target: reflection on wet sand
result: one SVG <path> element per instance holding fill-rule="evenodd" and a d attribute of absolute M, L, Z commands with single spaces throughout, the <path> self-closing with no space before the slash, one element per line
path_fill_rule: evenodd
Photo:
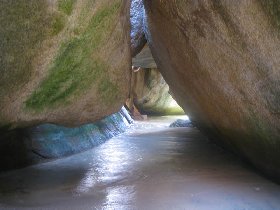
<path fill-rule="evenodd" d="M 175 120 L 170 118 L 156 118 L 148 121 L 136 123 L 130 131 L 107 142 L 89 151 L 60 160 L 6 173 L 0 175 L 0 209 L 7 209 L 129 209 L 190 209 L 202 210 L 206 209 L 225 210 L 254 209 L 275 210 L 280 209 L 280 186 L 262 177 L 249 169 L 237 159 L 208 141 L 196 128 L 168 128 L 169 123 Z"/>

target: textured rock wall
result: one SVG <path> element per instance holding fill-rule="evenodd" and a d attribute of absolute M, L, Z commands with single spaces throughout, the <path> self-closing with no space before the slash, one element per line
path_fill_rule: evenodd
<path fill-rule="evenodd" d="M 128 97 L 131 63 L 130 51 L 129 14 L 130 0 L 30 0 L 5 1 L 0 3 L 0 47 L 0 75 L 0 130 L 42 123 L 56 123 L 71 126 L 94 121 L 118 111 Z"/>
<path fill-rule="evenodd" d="M 134 57 L 132 59 L 132 65 L 136 68 L 140 67 L 143 68 L 156 69 L 157 67 L 157 66 L 149 48 L 148 45 L 145 45 L 143 49 Z"/>
<path fill-rule="evenodd" d="M 163 78 L 161 74 L 158 69 L 142 69 L 133 73 L 132 80 L 132 93 L 134 96 L 134 103 L 137 108 L 142 114 L 153 115 L 176 115 L 185 114 L 181 107 L 179 107 L 170 94 L 169 87 Z"/>
<path fill-rule="evenodd" d="M 83 126 L 72 128 L 68 128 L 51 124 L 46 124 L 22 129 L 18 129 L 10 132 L 1 137 L 0 146 L 0 170 L 14 169 L 37 163 L 71 155 L 77 153 L 90 149 L 103 143 L 107 140 L 125 131 L 128 127 L 128 125 L 133 122 L 126 110 L 123 107 L 120 112 L 109 116 L 95 123 L 83 125 Z"/>
<path fill-rule="evenodd" d="M 143 2 L 142 0 L 131 0 L 130 16 L 131 28 L 131 53 L 133 57 L 143 48 L 147 41 L 145 37 L 144 26 L 144 16 L 145 12 Z"/>
<path fill-rule="evenodd" d="M 280 69 L 280 16 L 279 1 L 273 0 L 266 1 L 262 0 L 207 0 L 203 1 L 175 0 L 166 1 L 158 0 L 145 0 L 145 5 L 149 32 L 148 37 L 149 44 L 157 64 L 165 79 L 172 89 L 177 100 L 198 127 L 214 139 L 237 152 L 270 175 L 280 179 Z"/>

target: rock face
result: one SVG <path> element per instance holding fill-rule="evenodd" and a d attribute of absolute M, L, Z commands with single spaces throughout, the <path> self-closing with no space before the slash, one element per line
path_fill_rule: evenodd
<path fill-rule="evenodd" d="M 148 45 L 145 45 L 143 49 L 134 57 L 132 59 L 132 65 L 135 67 L 147 68 L 152 69 L 156 69 L 157 67 L 157 66 L 149 48 Z"/>
<path fill-rule="evenodd" d="M 143 48 L 147 41 L 145 37 L 144 26 L 144 16 L 145 12 L 143 2 L 142 0 L 131 0 L 130 16 L 131 28 L 131 52 L 133 57 Z"/>
<path fill-rule="evenodd" d="M 141 69 L 138 71 L 133 73 L 132 78 L 132 93 L 134 97 L 133 101 L 138 110 L 143 114 L 152 115 L 176 115 L 185 114 L 181 107 L 179 107 L 172 97 L 169 92 L 169 87 L 158 70 L 156 69 Z"/>
<path fill-rule="evenodd" d="M 130 52 L 129 13 L 130 1 L 126 0 L 40 0 L 19 0 L 17 1 L 2 1 L 0 19 L 0 67 L 0 87 L 0 130 L 42 123 L 54 123 L 72 126 L 94 121 L 118 111 L 127 98 L 129 87 L 131 63 Z"/>
<path fill-rule="evenodd" d="M 107 140 L 125 131 L 130 123 L 132 123 L 131 119 L 126 110 L 123 107 L 120 112 L 114 114 L 94 123 L 88 124 L 74 128 L 68 128 L 51 124 L 43 124 L 38 126 L 21 129 L 17 129 L 5 134 L 0 142 L 0 170 L 14 169 L 37 163 L 67 156 L 90 149 L 103 143 Z"/>
<path fill-rule="evenodd" d="M 280 58 L 280 6 L 279 1 L 273 0 L 266 1 L 262 0 L 246 0 L 242 1 L 220 0 L 193 1 L 187 0 L 166 1 L 158 0 L 145 0 L 145 4 L 149 34 L 149 44 L 157 64 L 167 82 L 173 91 L 176 99 L 197 126 L 215 140 L 234 150 L 250 161 L 257 167 L 274 177 L 280 179 Z"/>
<path fill-rule="evenodd" d="M 178 127 L 194 127 L 190 120 L 187 120 L 179 119 L 169 125 L 169 127 L 175 128 Z"/>

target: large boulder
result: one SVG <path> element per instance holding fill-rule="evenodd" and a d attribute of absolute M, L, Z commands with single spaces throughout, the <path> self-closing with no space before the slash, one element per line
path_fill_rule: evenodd
<path fill-rule="evenodd" d="M 126 99 L 129 91 L 130 71 L 131 67 L 129 21 L 130 0 L 124 0 L 40 0 L 24 0 L 10 1 L 1 1 L 0 28 L 0 67 L 0 87 L 0 130 L 42 123 L 54 123 L 72 126 L 94 121 L 118 111 Z"/>
<path fill-rule="evenodd" d="M 280 179 L 280 58 L 280 3 L 276 0 L 246 0 L 242 1 L 222 0 L 193 1 L 187 0 L 167 1 L 157 0 L 146 0 L 145 4 L 149 33 L 149 44 L 157 64 L 167 82 L 174 92 L 174 96 L 190 117 L 194 124 L 214 139 L 242 155 L 257 167 L 274 177 Z"/>

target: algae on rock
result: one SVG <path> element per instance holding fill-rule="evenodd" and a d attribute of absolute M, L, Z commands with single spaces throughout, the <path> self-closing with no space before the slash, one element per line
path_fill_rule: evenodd
<path fill-rule="evenodd" d="M 0 128 L 9 123 L 12 127 L 20 127 L 34 124 L 50 122 L 67 125 L 76 125 L 94 121 L 117 111 L 125 101 L 129 92 L 130 70 L 130 49 L 129 16 L 130 2 L 125 0 L 99 0 L 95 1 L 87 0 L 57 0 L 53 1 L 43 0 L 39 1 L 31 0 L 19 0 L 17 1 L 5 1 L 1 3 L 0 26 L 1 65 L 0 92 L 1 99 L 0 104 Z"/>

